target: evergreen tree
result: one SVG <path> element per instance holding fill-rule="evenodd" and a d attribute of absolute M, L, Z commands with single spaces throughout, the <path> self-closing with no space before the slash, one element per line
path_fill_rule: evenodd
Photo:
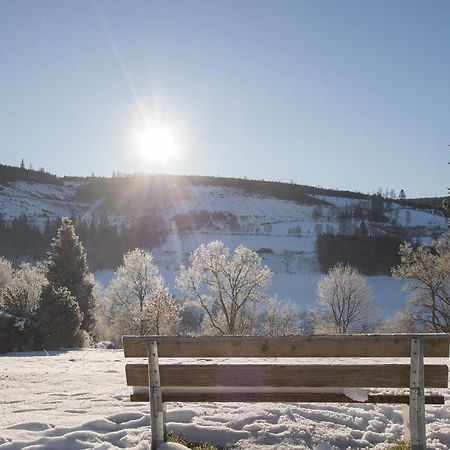
<path fill-rule="evenodd" d="M 67 288 L 78 304 L 82 315 L 81 329 L 92 332 L 95 323 L 94 312 L 94 285 L 92 281 L 92 277 L 89 271 L 86 259 L 86 254 L 70 220 L 66 218 L 64 218 L 55 238 L 52 240 L 52 251 L 49 253 L 47 278 L 50 285 L 53 289 L 63 288 Z"/>
<path fill-rule="evenodd" d="M 77 302 L 74 296 L 71 295 L 68 289 L 64 288 L 55 288 L 48 284 L 43 290 L 41 297 L 41 301 L 34 320 L 35 326 L 35 344 L 37 348 L 43 347 L 49 349 L 54 349 L 62 347 L 72 347 L 79 344 L 79 333 L 83 315 Z"/>

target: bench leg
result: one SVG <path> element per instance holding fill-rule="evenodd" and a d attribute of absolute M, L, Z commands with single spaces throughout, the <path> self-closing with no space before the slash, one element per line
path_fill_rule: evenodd
<path fill-rule="evenodd" d="M 149 390 L 150 413 L 151 425 L 151 450 L 157 450 L 159 445 L 164 442 L 165 430 L 165 417 L 162 399 L 159 368 L 157 341 L 150 341 L 148 349 L 148 368 Z"/>
<path fill-rule="evenodd" d="M 424 383 L 424 361 L 423 342 L 419 339 L 411 339 L 411 354 L 410 377 L 410 392 L 409 415 L 410 428 L 411 450 L 426 450 L 425 412 Z"/>

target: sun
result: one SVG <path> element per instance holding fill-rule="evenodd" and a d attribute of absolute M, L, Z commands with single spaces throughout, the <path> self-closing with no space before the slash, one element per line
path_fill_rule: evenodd
<path fill-rule="evenodd" d="M 156 122 L 150 122 L 141 125 L 133 134 L 133 141 L 139 152 L 142 155 L 148 160 L 160 163 L 167 163 L 179 155 L 180 147 L 178 137 L 173 127 L 167 124 Z"/>

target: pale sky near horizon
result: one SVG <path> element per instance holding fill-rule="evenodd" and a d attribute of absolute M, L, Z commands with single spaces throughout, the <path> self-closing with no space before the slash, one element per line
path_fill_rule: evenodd
<path fill-rule="evenodd" d="M 442 0 L 425 1 L 239 0 L 166 0 L 162 1 L 110 0 L 45 1 L 1 0 L 0 5 L 0 163 L 18 165 L 21 160 L 59 175 L 110 175 L 114 172 L 133 172 L 214 175 L 295 182 L 371 193 L 381 188 L 404 189 L 408 197 L 444 196 L 449 185 L 450 103 L 450 2 Z"/>

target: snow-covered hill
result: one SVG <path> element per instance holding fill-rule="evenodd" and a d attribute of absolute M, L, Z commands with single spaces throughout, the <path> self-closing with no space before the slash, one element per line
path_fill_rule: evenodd
<path fill-rule="evenodd" d="M 316 306 L 316 286 L 320 277 L 315 246 L 317 234 L 327 231 L 337 232 L 343 227 L 338 215 L 343 211 L 358 207 L 369 208 L 369 200 L 324 196 L 316 197 L 327 202 L 325 206 L 299 204 L 294 202 L 250 195 L 241 190 L 203 186 L 191 186 L 184 199 L 173 205 L 164 214 L 166 222 L 174 224 L 181 213 L 187 217 L 206 212 L 212 217 L 212 223 L 196 227 L 188 232 L 181 232 L 173 225 L 165 243 L 155 252 L 156 260 L 165 278 L 173 289 L 179 263 L 186 263 L 189 255 L 198 245 L 214 240 L 222 240 L 231 250 L 242 244 L 260 253 L 264 261 L 275 272 L 269 292 L 279 298 L 290 298 L 306 308 Z M 432 211 L 423 211 L 393 203 L 385 212 L 391 225 L 402 226 L 408 229 L 409 237 L 426 243 L 446 229 L 446 218 Z M 401 288 L 404 283 L 387 276 L 374 276 L 367 279 L 374 291 L 376 301 L 383 317 L 392 315 L 402 307 L 407 295 Z M 353 219 L 346 224 L 348 233 L 360 225 L 361 220 Z M 382 232 L 384 225 L 368 222 L 367 226 L 373 232 Z M 225 217 L 214 220 L 214 213 L 222 213 Z"/>
<path fill-rule="evenodd" d="M 179 295 L 174 286 L 174 282 L 180 263 L 186 263 L 190 254 L 198 245 L 220 239 L 232 250 L 241 244 L 259 252 L 265 263 L 273 269 L 274 275 L 270 293 L 281 298 L 291 298 L 306 307 L 314 305 L 316 300 L 315 287 L 320 276 L 315 245 L 317 235 L 326 232 L 348 234 L 357 233 L 363 225 L 369 234 L 389 234 L 394 229 L 401 229 L 405 237 L 427 243 L 447 229 L 446 219 L 439 211 L 419 209 L 401 202 L 381 200 L 383 221 L 370 221 L 368 213 L 373 206 L 369 196 L 316 195 L 309 195 L 310 202 L 302 203 L 254 194 L 240 188 L 193 184 L 188 183 L 172 188 L 178 190 L 175 196 L 154 214 L 160 214 L 168 230 L 162 245 L 154 250 L 155 259 L 169 286 Z M 0 185 L 0 214 L 8 222 L 23 214 L 42 228 L 48 218 L 53 219 L 59 216 L 76 216 L 89 220 L 106 211 L 101 197 L 92 202 L 76 200 L 76 190 L 83 182 L 67 182 L 60 186 L 20 181 Z M 388 276 L 367 278 L 375 292 L 375 296 L 383 315 L 390 315 L 403 305 L 406 294 L 400 290 L 403 283 Z M 151 211 L 152 205 L 137 201 L 140 206 L 130 214 L 106 209 L 109 221 L 115 224 L 128 223 L 134 219 Z M 103 271 L 100 277 L 104 284 L 112 276 L 112 272 Z"/>
<path fill-rule="evenodd" d="M 74 215 L 84 215 L 88 213 L 90 209 L 90 205 L 81 203 L 74 201 L 74 196 L 77 185 L 72 183 L 68 183 L 61 186 L 57 186 L 48 184 L 22 181 L 17 181 L 5 184 L 0 184 L 0 213 L 3 219 L 8 222 L 23 215 L 27 216 L 30 221 L 41 228 L 43 228 L 47 219 L 55 219 L 58 217 L 70 217 Z"/>

